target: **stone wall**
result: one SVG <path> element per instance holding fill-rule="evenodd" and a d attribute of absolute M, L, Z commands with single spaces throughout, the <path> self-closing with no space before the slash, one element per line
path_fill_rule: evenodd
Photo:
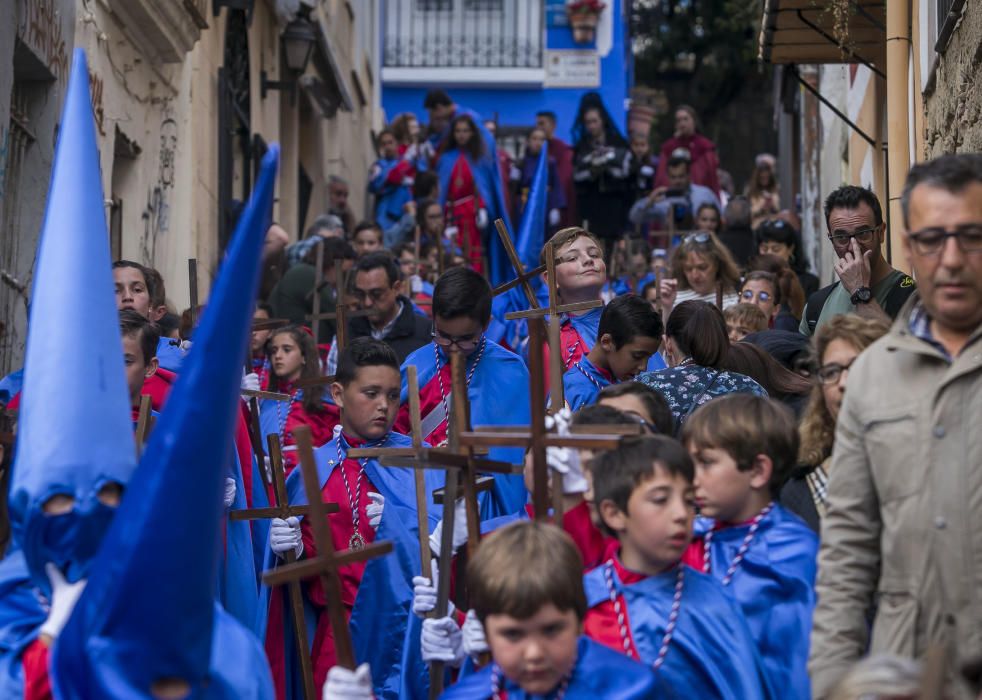
<path fill-rule="evenodd" d="M 978 83 L 982 62 L 982 3 L 970 0 L 965 3 L 962 17 L 955 29 L 946 50 L 938 58 L 932 89 L 925 95 L 926 133 L 925 144 L 928 157 L 956 151 L 965 152 L 982 151 L 982 91 Z"/>

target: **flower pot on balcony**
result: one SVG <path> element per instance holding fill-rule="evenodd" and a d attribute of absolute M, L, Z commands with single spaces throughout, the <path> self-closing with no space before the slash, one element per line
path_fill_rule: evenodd
<path fill-rule="evenodd" d="M 572 30 L 574 42 L 582 44 L 594 43 L 600 14 L 605 7 L 605 3 L 594 0 L 570 0 L 566 8 L 569 21 Z"/>

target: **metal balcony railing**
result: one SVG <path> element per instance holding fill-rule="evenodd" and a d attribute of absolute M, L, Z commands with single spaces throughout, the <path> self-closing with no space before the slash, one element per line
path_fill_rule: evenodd
<path fill-rule="evenodd" d="M 543 36 L 543 0 L 384 0 L 384 42 L 383 63 L 385 67 L 541 68 L 542 64 Z"/>

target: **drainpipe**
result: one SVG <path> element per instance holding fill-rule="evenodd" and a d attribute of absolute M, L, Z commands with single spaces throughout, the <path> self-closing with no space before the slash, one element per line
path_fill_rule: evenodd
<path fill-rule="evenodd" d="M 887 124 L 887 141 L 889 147 L 888 181 L 889 201 L 890 241 L 888 245 L 888 259 L 895 268 L 907 268 L 906 261 L 902 259 L 901 242 L 904 228 L 900 203 L 900 199 L 910 162 L 909 135 L 909 106 L 908 79 L 911 44 L 911 15 L 910 0 L 892 0 L 886 3 Z"/>

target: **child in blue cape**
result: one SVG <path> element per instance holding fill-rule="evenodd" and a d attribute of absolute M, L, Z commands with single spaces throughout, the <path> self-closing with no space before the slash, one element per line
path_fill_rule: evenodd
<path fill-rule="evenodd" d="M 654 668 L 659 691 L 667 697 L 718 698 L 725 700 L 756 700 L 773 697 L 746 622 L 739 607 L 713 577 L 694 570 L 680 561 L 691 539 L 694 514 L 691 459 L 679 442 L 664 436 L 626 437 L 619 448 L 596 456 L 590 465 L 595 503 L 602 527 L 619 540 L 619 550 L 583 578 L 589 607 L 585 620 L 585 632 L 589 637 Z"/>
<path fill-rule="evenodd" d="M 572 364 L 563 377 L 565 399 L 572 412 L 596 402 L 601 391 L 607 386 L 630 379 L 645 369 L 651 355 L 658 351 L 663 333 L 663 325 L 660 317 L 650 304 L 638 296 L 628 294 L 614 299 L 604 308 L 600 318 L 597 342 L 584 357 Z"/>
<path fill-rule="evenodd" d="M 718 579 L 742 608 L 773 688 L 780 688 L 788 698 L 810 698 L 807 664 L 814 599 L 818 538 L 805 523 L 776 502 L 776 496 L 796 462 L 799 438 L 791 411 L 776 401 L 748 394 L 732 394 L 707 403 L 692 414 L 684 426 L 683 439 L 695 463 L 695 497 L 702 516 L 696 522 L 696 537 L 684 557 L 692 566 Z"/>

